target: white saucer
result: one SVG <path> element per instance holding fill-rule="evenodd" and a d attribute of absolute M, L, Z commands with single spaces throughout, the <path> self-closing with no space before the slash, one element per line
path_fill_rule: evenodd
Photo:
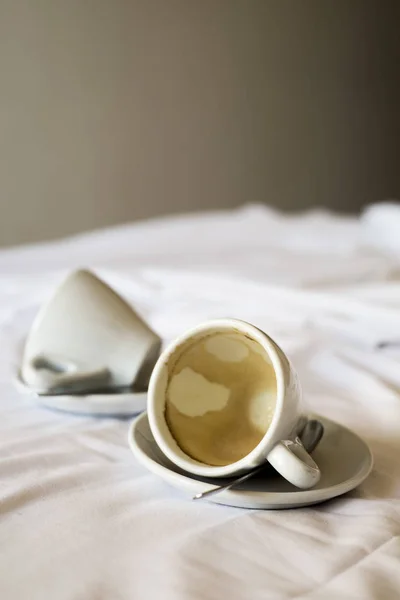
<path fill-rule="evenodd" d="M 126 393 L 102 393 L 83 395 L 40 395 L 30 389 L 22 380 L 18 371 L 15 378 L 15 382 L 19 390 L 30 395 L 37 403 L 48 408 L 82 415 L 99 416 L 130 416 L 136 414 L 145 410 L 147 402 L 147 392 L 137 393 L 130 392 Z"/>
<path fill-rule="evenodd" d="M 279 509 L 312 505 L 335 497 L 350 491 L 361 483 L 369 474 L 373 464 L 371 452 L 366 443 L 350 430 L 321 416 L 314 417 L 322 422 L 324 429 L 324 435 L 313 455 L 323 474 L 318 484 L 310 490 L 299 490 L 281 477 L 271 468 L 267 467 L 264 473 L 249 480 L 236 488 L 222 492 L 210 497 L 211 502 L 238 507 L 264 509 Z M 224 480 L 219 480 L 195 477 L 173 465 L 164 455 L 155 442 L 148 423 L 147 413 L 143 413 L 132 422 L 129 432 L 128 439 L 131 450 L 140 463 L 173 486 L 182 490 L 190 497 L 215 485 L 221 485 Z"/>

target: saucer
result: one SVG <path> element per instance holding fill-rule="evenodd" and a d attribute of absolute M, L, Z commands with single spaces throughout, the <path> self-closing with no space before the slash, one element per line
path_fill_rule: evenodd
<path fill-rule="evenodd" d="M 230 489 L 210 497 L 209 502 L 237 507 L 260 509 L 279 509 L 306 506 L 322 502 L 348 492 L 363 482 L 370 472 L 373 464 L 371 451 L 365 442 L 353 432 L 339 424 L 320 416 L 314 416 L 324 425 L 324 435 L 313 455 L 322 472 L 321 479 L 313 489 L 300 490 L 281 477 L 270 467 L 266 466 L 265 472 L 255 476 L 236 488 Z M 180 469 L 168 460 L 157 446 L 150 429 L 146 411 L 133 421 L 130 427 L 128 439 L 131 450 L 138 461 L 149 470 L 173 486 L 183 491 L 189 498 L 215 485 L 222 485 L 226 479 L 213 479 L 194 476 Z"/>
<path fill-rule="evenodd" d="M 68 395 L 59 394 L 57 395 L 40 395 L 29 388 L 22 379 L 19 371 L 15 377 L 15 382 L 19 390 L 33 397 L 35 401 L 41 405 L 51 409 L 83 415 L 92 416 L 130 416 L 139 413 L 146 409 L 147 399 L 147 392 L 99 393 Z"/>

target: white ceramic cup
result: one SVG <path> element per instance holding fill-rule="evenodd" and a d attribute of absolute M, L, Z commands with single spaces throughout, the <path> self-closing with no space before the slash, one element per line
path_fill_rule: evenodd
<path fill-rule="evenodd" d="M 87 270 L 78 270 L 68 276 L 38 313 L 26 341 L 21 368 L 21 379 L 30 388 L 40 394 L 97 390 L 112 390 L 135 386 L 138 390 L 147 387 L 151 371 L 160 353 L 161 340 L 131 307 L 103 281 Z"/>
<path fill-rule="evenodd" d="M 158 359 L 150 379 L 148 394 L 148 413 L 149 423 L 155 440 L 162 451 L 175 465 L 194 475 L 219 478 L 236 475 L 249 470 L 267 461 L 286 479 L 297 487 L 305 489 L 313 487 L 320 478 L 319 468 L 301 444 L 298 436 L 307 421 L 307 417 L 302 406 L 302 394 L 297 375 L 285 354 L 269 336 L 254 326 L 242 321 L 231 319 L 223 319 L 206 322 L 187 332 L 168 346 Z M 264 436 L 256 447 L 248 454 L 236 462 L 222 466 L 212 466 L 193 459 L 180 448 L 170 431 L 166 419 L 166 393 L 171 375 L 168 368 L 169 361 L 174 362 L 177 355 L 182 356 L 186 347 L 193 347 L 193 342 L 214 334 L 223 332 L 238 334 L 242 334 L 260 345 L 265 351 L 275 371 L 277 395 L 272 420 Z"/>

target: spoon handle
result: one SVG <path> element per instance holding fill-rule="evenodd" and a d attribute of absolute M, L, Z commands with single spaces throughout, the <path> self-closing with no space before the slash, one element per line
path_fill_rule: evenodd
<path fill-rule="evenodd" d="M 239 484 L 245 481 L 260 471 L 265 468 L 266 464 L 264 463 L 253 470 L 249 471 L 240 477 L 222 486 L 215 487 L 203 492 L 196 494 L 193 498 L 193 500 L 202 499 L 211 496 L 220 492 L 224 490 L 227 490 L 234 486 Z"/>

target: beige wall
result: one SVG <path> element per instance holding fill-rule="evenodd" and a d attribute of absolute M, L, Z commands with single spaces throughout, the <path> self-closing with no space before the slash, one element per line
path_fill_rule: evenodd
<path fill-rule="evenodd" d="M 0 245 L 51 237 L 155 214 L 262 201 L 291 209 L 320 203 L 341 209 L 356 209 L 364 203 L 400 193 L 398 158 L 399 121 L 398 52 L 399 1 L 347 0 L 0 0 L 0 200 L 1 204 Z"/>

